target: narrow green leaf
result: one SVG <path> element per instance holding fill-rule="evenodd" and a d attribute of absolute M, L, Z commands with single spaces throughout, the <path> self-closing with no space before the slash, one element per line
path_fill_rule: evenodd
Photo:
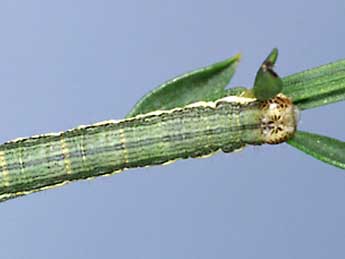
<path fill-rule="evenodd" d="M 235 90 L 224 90 L 225 87 L 230 81 L 240 60 L 240 55 L 235 56 L 223 61 L 182 75 L 168 81 L 147 94 L 137 103 L 126 117 L 132 117 L 136 115 L 158 110 L 171 109 L 177 107 L 182 107 L 188 104 L 199 101 L 212 101 L 222 97 L 230 93 L 238 93 L 243 91 L 243 88 L 238 88 Z"/>
<path fill-rule="evenodd" d="M 254 84 L 253 91 L 255 97 L 260 100 L 267 100 L 275 96 L 282 91 L 283 83 L 281 79 L 273 69 L 273 67 L 277 59 L 278 55 L 278 49 L 274 48 L 265 60 L 257 72 Z"/>
<path fill-rule="evenodd" d="M 322 161 L 340 168 L 345 169 L 345 142 L 328 137 L 307 132 L 297 131 L 292 139 L 289 140 L 288 143 L 298 149 Z"/>
<path fill-rule="evenodd" d="M 339 61 L 291 75 L 283 78 L 283 85 L 284 83 L 283 93 L 292 98 L 294 103 L 302 110 L 308 109 L 340 101 L 345 100 L 345 60 L 339 60 Z"/>

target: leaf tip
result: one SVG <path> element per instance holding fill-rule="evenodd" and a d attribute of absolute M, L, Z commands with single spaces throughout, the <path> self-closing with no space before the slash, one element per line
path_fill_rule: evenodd
<path fill-rule="evenodd" d="M 237 53 L 237 54 L 233 56 L 233 59 L 237 61 L 238 62 L 240 62 L 242 58 L 242 54 L 241 53 Z"/>
<path fill-rule="evenodd" d="M 234 66 L 236 67 L 238 65 L 242 58 L 242 54 L 241 53 L 237 53 L 237 54 L 218 63 L 219 64 L 223 64 L 221 65 L 226 67 L 230 66 Z"/>

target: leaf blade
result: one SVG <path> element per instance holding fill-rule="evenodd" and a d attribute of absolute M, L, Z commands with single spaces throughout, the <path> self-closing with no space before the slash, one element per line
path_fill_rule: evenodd
<path fill-rule="evenodd" d="M 227 94 L 228 91 L 223 88 L 230 82 L 240 60 L 240 55 L 238 54 L 233 57 L 217 63 L 183 74 L 164 83 L 147 94 L 137 102 L 137 103 L 128 114 L 127 117 L 132 117 L 136 115 L 158 110 L 171 109 L 177 107 L 182 107 L 188 104 L 198 101 L 212 101 L 222 97 Z"/>
<path fill-rule="evenodd" d="M 300 110 L 304 110 L 340 101 L 345 100 L 345 59 L 314 68 L 282 78 L 284 87 L 282 92 L 293 100 L 294 104 L 298 106 Z"/>
<path fill-rule="evenodd" d="M 278 75 L 273 69 L 273 68 L 278 57 L 278 49 L 275 47 L 267 57 L 260 67 L 256 75 L 254 85 L 252 90 L 256 98 L 260 100 L 267 100 L 272 98 L 282 91 L 283 83 L 281 79 Z"/>
<path fill-rule="evenodd" d="M 312 133 L 308 132 L 301 131 L 297 131 L 292 139 L 288 140 L 287 143 L 296 148 L 307 154 L 312 156 L 317 159 L 345 170 L 345 142 L 332 138 Z"/>

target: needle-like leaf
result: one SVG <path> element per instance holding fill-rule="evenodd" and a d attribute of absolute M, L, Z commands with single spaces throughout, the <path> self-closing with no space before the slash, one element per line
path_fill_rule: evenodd
<path fill-rule="evenodd" d="M 297 131 L 294 137 L 288 141 L 289 144 L 314 157 L 322 161 L 340 168 L 345 169 L 345 142 L 332 138 L 324 136 L 302 131 Z"/>
<path fill-rule="evenodd" d="M 172 79 L 161 85 L 143 97 L 133 108 L 126 117 L 132 117 L 139 114 L 142 114 L 157 110 L 171 109 L 177 107 L 182 107 L 188 104 L 199 101 L 213 101 L 227 95 L 236 95 L 243 92 L 244 88 L 226 89 L 225 88 L 229 83 L 236 69 L 240 59 L 240 55 L 236 55 L 236 56 L 206 67 L 195 70 Z"/>
<path fill-rule="evenodd" d="M 308 109 L 340 101 L 345 100 L 345 60 L 339 60 L 339 61 L 301 72 L 283 78 L 283 85 L 284 83 L 283 93 L 292 98 L 294 104 L 298 106 L 300 110 Z"/>

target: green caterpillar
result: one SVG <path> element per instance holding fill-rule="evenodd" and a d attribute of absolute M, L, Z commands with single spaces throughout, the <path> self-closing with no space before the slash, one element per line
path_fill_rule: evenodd
<path fill-rule="evenodd" d="M 277 144 L 290 139 L 296 131 L 298 114 L 297 109 L 288 97 L 279 94 L 273 98 L 261 101 L 255 98 L 228 96 L 213 102 L 197 102 L 184 107 L 152 112 L 119 121 L 107 121 L 87 126 L 82 126 L 65 132 L 42 135 L 14 140 L 0 145 L 0 201 L 65 184 L 75 180 L 92 178 L 97 176 L 115 174 L 125 169 L 162 164 L 185 158 L 206 156 L 218 151 L 231 152 L 242 148 L 246 145 Z"/>

